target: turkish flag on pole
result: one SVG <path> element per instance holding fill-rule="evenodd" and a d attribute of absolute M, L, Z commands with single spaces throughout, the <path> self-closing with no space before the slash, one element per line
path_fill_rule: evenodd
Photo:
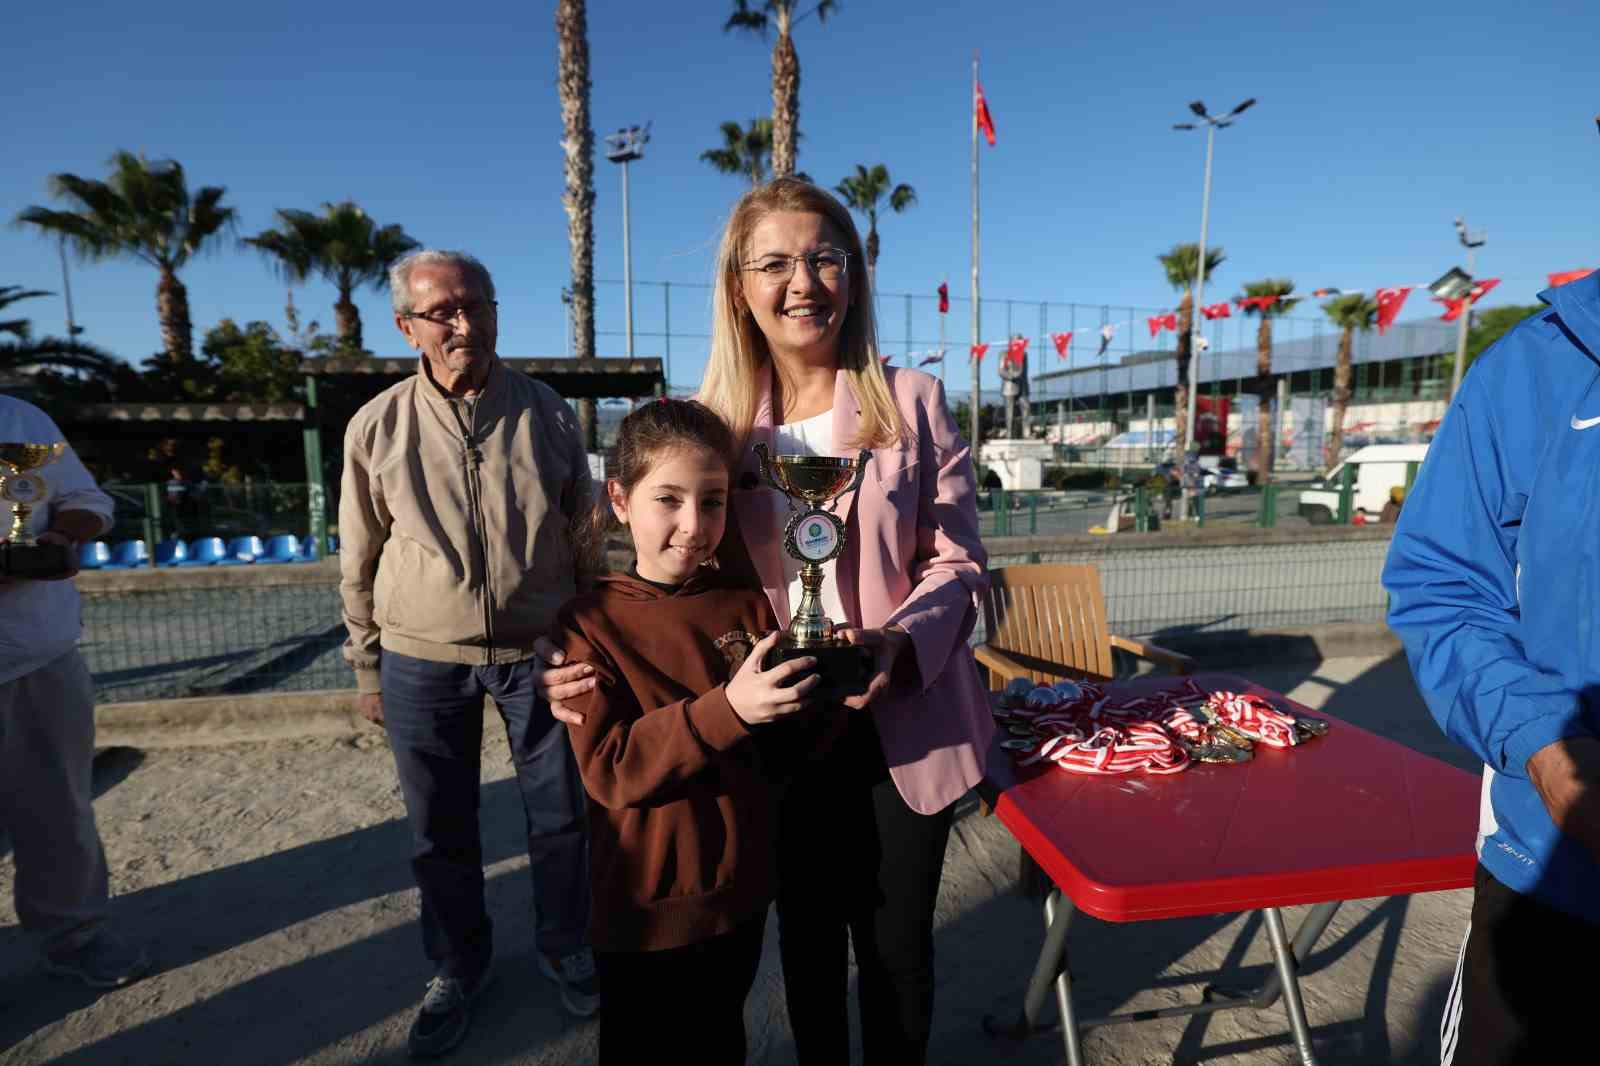
<path fill-rule="evenodd" d="M 972 360 L 980 363 L 986 354 L 990 345 L 986 343 L 972 345 L 970 351 Z"/>
<path fill-rule="evenodd" d="M 984 134 L 988 144 L 993 147 L 996 143 L 996 130 L 980 83 L 975 81 L 975 116 L 978 128 Z"/>
<path fill-rule="evenodd" d="M 1379 288 L 1375 294 L 1377 309 L 1376 325 L 1381 336 L 1396 319 L 1412 287 L 1403 286 L 1391 288 Z"/>
<path fill-rule="evenodd" d="M 1202 314 L 1207 320 L 1212 320 L 1231 317 L 1230 308 L 1228 303 L 1225 301 L 1215 304 L 1206 306 L 1202 308 Z"/>
<path fill-rule="evenodd" d="M 1052 338 L 1059 357 L 1063 359 L 1067 358 L 1069 348 L 1073 334 L 1072 332 L 1052 333 Z"/>
<path fill-rule="evenodd" d="M 942 314 L 948 313 L 949 309 L 949 300 L 948 287 L 947 283 L 941 283 L 938 287 L 937 291 L 938 295 L 938 311 Z"/>
<path fill-rule="evenodd" d="M 1444 321 L 1453 321 L 1461 315 L 1465 309 L 1475 303 L 1485 294 L 1499 284 L 1500 279 L 1485 279 L 1474 284 L 1466 298 L 1454 300 L 1444 300 L 1436 298 L 1437 302 L 1445 303 L 1447 310 L 1440 318 Z"/>
<path fill-rule="evenodd" d="M 1162 330 L 1164 316 L 1160 315 L 1148 317 L 1147 324 L 1151 338 L 1155 338 Z"/>
<path fill-rule="evenodd" d="M 1582 279 L 1595 271 L 1591 268 L 1552 273 L 1548 274 L 1548 283 L 1550 287 L 1558 287 Z"/>
<path fill-rule="evenodd" d="M 1029 342 L 1029 338 L 1015 337 L 1009 343 L 1003 361 L 1008 364 L 1013 363 L 1019 366 L 1024 365 L 1026 352 Z"/>

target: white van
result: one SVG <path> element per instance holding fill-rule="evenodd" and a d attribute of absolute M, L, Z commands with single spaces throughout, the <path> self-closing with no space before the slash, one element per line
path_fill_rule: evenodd
<path fill-rule="evenodd" d="M 1336 520 L 1345 466 L 1355 469 L 1352 515 L 1360 514 L 1366 522 L 1377 522 L 1393 488 L 1406 486 L 1408 464 L 1420 464 L 1425 457 L 1428 444 L 1377 444 L 1361 448 L 1299 494 L 1298 513 L 1314 524 L 1327 524 Z"/>

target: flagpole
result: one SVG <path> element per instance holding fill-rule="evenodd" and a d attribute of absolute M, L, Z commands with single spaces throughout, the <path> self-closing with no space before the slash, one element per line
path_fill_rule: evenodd
<path fill-rule="evenodd" d="M 975 49 L 972 66 L 971 137 L 971 213 L 972 235 L 971 258 L 971 342 L 974 347 L 981 342 L 981 310 L 979 290 L 979 187 L 978 116 L 979 56 Z M 970 445 L 974 464 L 978 461 L 981 442 L 981 362 L 968 354 L 972 367 L 972 385 L 970 411 Z"/>

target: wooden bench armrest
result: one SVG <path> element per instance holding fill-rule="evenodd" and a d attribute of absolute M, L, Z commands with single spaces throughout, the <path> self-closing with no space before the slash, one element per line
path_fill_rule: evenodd
<path fill-rule="evenodd" d="M 978 663 L 1000 676 L 1007 682 L 1019 678 L 1028 678 L 1032 671 L 1028 668 L 1002 651 L 987 644 L 982 644 L 974 647 L 974 655 Z"/>
<path fill-rule="evenodd" d="M 1158 664 L 1178 674 L 1185 675 L 1192 673 L 1197 665 L 1192 657 L 1152 644 L 1111 634 L 1109 641 L 1112 647 L 1127 651 L 1139 657 Z"/>

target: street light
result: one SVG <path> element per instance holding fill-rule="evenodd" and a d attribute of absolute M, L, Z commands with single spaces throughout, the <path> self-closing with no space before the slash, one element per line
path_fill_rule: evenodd
<path fill-rule="evenodd" d="M 626 354 L 631 359 L 634 354 L 634 334 L 631 301 L 632 290 L 630 240 L 629 189 L 629 162 L 642 158 L 644 145 L 649 141 L 649 122 L 644 127 L 634 126 L 623 128 L 605 137 L 607 148 L 606 155 L 610 161 L 621 164 L 622 186 L 625 325 L 626 333 Z"/>
<path fill-rule="evenodd" d="M 1467 249 L 1467 267 L 1465 273 L 1466 291 L 1457 296 L 1446 297 L 1436 292 L 1441 298 L 1466 300 L 1472 288 L 1476 252 L 1486 241 L 1486 235 L 1481 231 L 1477 234 L 1469 234 L 1465 221 L 1462 217 L 1457 217 L 1454 222 L 1460 244 Z M 1470 304 L 1466 304 L 1458 318 L 1457 343 L 1449 399 L 1453 399 L 1458 390 L 1463 373 L 1471 312 Z"/>
<path fill-rule="evenodd" d="M 1193 101 L 1187 106 L 1206 128 L 1207 140 L 1203 187 L 1201 230 L 1198 251 L 1197 268 L 1191 312 L 1191 353 L 1188 370 L 1188 388 L 1186 410 L 1186 432 L 1185 451 L 1194 445 L 1197 404 L 1200 327 L 1206 269 L 1206 247 L 1212 160 L 1215 130 L 1229 127 L 1237 117 L 1256 103 L 1256 98 L 1248 98 L 1221 117 L 1211 117 L 1202 101 Z M 1180 519 L 1188 518 L 1188 495 L 1183 493 L 1179 500 Z M 1179 130 L 1192 130 L 1198 128 L 1198 123 L 1178 123 L 1173 128 Z"/>

